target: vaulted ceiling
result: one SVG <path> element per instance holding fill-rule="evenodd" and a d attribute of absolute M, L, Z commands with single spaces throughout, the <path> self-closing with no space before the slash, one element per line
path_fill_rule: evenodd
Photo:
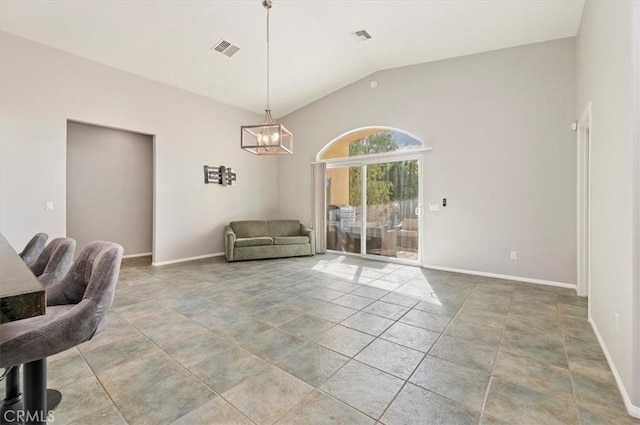
<path fill-rule="evenodd" d="M 274 0 L 271 12 L 271 106 L 275 117 L 283 116 L 340 88 L 380 70 L 572 36 L 576 36 L 584 4 L 584 0 L 493 0 L 421 1 L 417 0 L 353 1 Z M 7 32 L 114 67 L 193 92 L 251 111 L 262 113 L 266 100 L 266 12 L 259 0 L 197 1 L 110 0 L 86 1 L 24 1 L 2 0 L 0 4 L 0 30 Z M 232 58 L 216 52 L 212 48 L 222 38 L 241 48 Z M 360 42 L 350 34 L 364 28 L 373 38 Z"/>

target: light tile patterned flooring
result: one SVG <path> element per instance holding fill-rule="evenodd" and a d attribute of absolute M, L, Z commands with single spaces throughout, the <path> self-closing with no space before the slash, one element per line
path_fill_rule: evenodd
<path fill-rule="evenodd" d="M 49 386 L 61 390 L 64 398 L 55 413 L 55 424 L 272 424 L 571 424 L 640 424 L 625 414 L 625 408 L 603 354 L 586 319 L 586 301 L 570 290 L 423 269 L 328 254 L 307 258 L 228 263 L 219 258 L 162 267 L 149 267 L 147 259 L 127 261 L 123 266 L 108 329 L 92 341 L 49 359 Z"/>

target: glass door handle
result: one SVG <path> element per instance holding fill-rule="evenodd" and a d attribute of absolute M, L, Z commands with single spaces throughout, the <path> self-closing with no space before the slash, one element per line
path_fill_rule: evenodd
<path fill-rule="evenodd" d="M 414 212 L 417 217 L 420 217 L 421 215 L 422 208 L 420 204 L 419 206 L 416 207 Z"/>

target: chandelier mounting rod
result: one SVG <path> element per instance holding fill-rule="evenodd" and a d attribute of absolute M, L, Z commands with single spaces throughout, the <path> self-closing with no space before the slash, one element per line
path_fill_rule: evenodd
<path fill-rule="evenodd" d="M 267 110 L 270 110 L 270 15 L 269 13 L 272 6 L 272 0 L 264 0 L 262 4 L 267 9 L 266 20 L 266 39 L 267 53 L 266 72 L 267 70 L 266 86 L 267 102 L 266 100 Z"/>

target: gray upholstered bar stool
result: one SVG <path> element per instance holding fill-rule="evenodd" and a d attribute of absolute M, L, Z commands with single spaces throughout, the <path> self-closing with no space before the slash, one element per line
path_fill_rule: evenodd
<path fill-rule="evenodd" d="M 75 253 L 76 241 L 70 238 L 57 238 L 48 243 L 36 261 L 29 267 L 34 274 L 45 287 L 49 287 L 62 279 L 70 269 Z"/>
<path fill-rule="evenodd" d="M 32 237 L 23 250 L 19 255 L 23 260 L 28 267 L 31 267 L 37 260 L 40 255 L 44 249 L 49 236 L 45 233 L 38 233 Z"/>
<path fill-rule="evenodd" d="M 90 243 L 80 254 L 70 270 L 62 280 L 47 289 L 47 310 L 45 315 L 12 322 L 0 325 L 0 368 L 23 364 L 25 417 L 35 418 L 35 420 L 27 423 L 46 424 L 47 413 L 46 398 L 46 358 L 71 348 L 91 339 L 105 328 L 107 323 L 107 313 L 113 301 L 124 248 L 115 243 L 98 241 Z"/>
<path fill-rule="evenodd" d="M 44 247 L 49 235 L 42 233 L 37 233 L 29 242 L 20 255 L 25 263 L 43 285 L 47 287 L 61 280 L 72 265 L 76 244 L 75 240 L 68 238 L 56 238 Z M 11 366 L 6 372 L 5 395 L 0 411 L 3 415 L 8 410 L 17 410 L 22 408 L 22 396 L 20 392 L 19 365 Z M 50 394 L 51 400 L 50 404 L 59 402 L 60 394 L 53 389 Z M 0 416 L 0 423 L 5 423 L 5 418 Z"/>

